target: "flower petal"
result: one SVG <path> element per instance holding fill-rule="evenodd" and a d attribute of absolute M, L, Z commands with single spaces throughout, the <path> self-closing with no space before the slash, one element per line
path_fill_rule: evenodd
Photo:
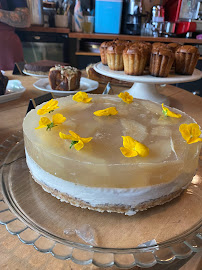
<path fill-rule="evenodd" d="M 147 147 L 143 144 L 137 141 L 136 140 L 135 150 L 137 151 L 138 155 L 142 157 L 146 157 L 149 153 L 149 148 Z"/>
<path fill-rule="evenodd" d="M 61 131 L 59 134 L 60 138 L 64 139 L 68 139 L 72 141 L 72 142 L 76 142 L 77 143 L 73 144 L 76 150 L 78 151 L 84 147 L 84 143 L 87 143 L 91 141 L 92 139 L 92 137 L 86 138 L 82 138 L 76 133 L 70 130 L 69 131 L 70 135 L 62 133 Z"/>
<path fill-rule="evenodd" d="M 181 124 L 179 128 L 179 132 L 180 131 L 182 136 L 184 140 L 188 141 L 189 140 L 191 135 L 190 132 L 189 128 L 187 124 Z"/>
<path fill-rule="evenodd" d="M 82 140 L 79 140 L 78 143 L 74 144 L 74 148 L 78 151 L 82 149 L 84 146 L 84 144 Z"/>
<path fill-rule="evenodd" d="M 89 98 L 87 93 L 85 92 L 80 91 L 76 93 L 72 98 L 74 101 L 78 102 L 89 103 L 92 99 L 93 98 Z"/>
<path fill-rule="evenodd" d="M 84 142 L 82 143 L 87 143 L 91 141 L 93 137 L 88 137 L 90 138 L 79 138 Z"/>
<path fill-rule="evenodd" d="M 59 135 L 61 139 L 72 139 L 68 137 L 71 136 L 66 134 L 65 134 L 61 132 L 59 132 Z"/>
<path fill-rule="evenodd" d="M 142 157 L 146 157 L 149 153 L 149 148 L 145 146 L 145 145 L 141 143 L 129 136 L 122 136 L 123 140 L 123 147 L 120 148 L 124 156 L 129 157 L 137 156 L 138 155 Z"/>
<path fill-rule="evenodd" d="M 128 149 L 129 148 L 121 147 L 120 148 L 120 149 L 122 153 L 125 157 L 134 157 L 138 155 L 137 151 Z"/>
<path fill-rule="evenodd" d="M 107 116 L 114 115 L 118 114 L 118 112 L 115 107 L 111 107 L 101 110 L 99 110 L 94 112 L 94 115 L 99 116 Z"/>
<path fill-rule="evenodd" d="M 189 126 L 191 133 L 193 137 L 199 137 L 201 135 L 201 131 L 198 124 L 194 123 L 190 124 L 189 125 Z"/>
<path fill-rule="evenodd" d="M 133 96 L 132 96 L 127 92 L 122 92 L 117 96 L 119 97 L 125 102 L 129 104 L 133 102 Z"/>
<path fill-rule="evenodd" d="M 34 129 L 40 129 L 48 126 L 42 125 L 40 126 L 39 126 L 36 128 Z"/>
<path fill-rule="evenodd" d="M 165 115 L 171 117 L 177 118 L 181 118 L 182 115 L 180 114 L 175 113 L 169 110 L 168 108 L 164 107 L 164 103 L 162 103 L 162 108 Z"/>
<path fill-rule="evenodd" d="M 202 142 L 202 138 L 190 138 L 189 142 L 187 143 L 190 144 L 198 142 Z"/>
<path fill-rule="evenodd" d="M 60 124 L 66 121 L 66 119 L 63 115 L 58 113 L 58 114 L 53 115 L 52 119 L 55 126 L 56 125 Z"/>
<path fill-rule="evenodd" d="M 45 104 L 42 108 L 37 111 L 37 112 L 38 115 L 42 115 L 46 113 L 50 113 L 48 112 L 53 111 L 58 108 L 59 108 L 58 103 L 58 101 L 56 100 L 51 99 L 50 101 Z"/>
<path fill-rule="evenodd" d="M 136 142 L 132 137 L 128 136 L 122 136 L 123 140 L 123 145 L 125 148 L 132 149 L 135 147 L 136 143 Z"/>
<path fill-rule="evenodd" d="M 79 141 L 81 138 L 78 134 L 70 130 L 69 131 L 70 135 L 71 133 L 72 139 L 72 140 L 77 141 Z"/>
<path fill-rule="evenodd" d="M 179 132 L 180 131 L 183 138 L 188 144 L 196 143 L 197 142 L 202 141 L 202 138 L 199 138 L 199 137 L 201 134 L 200 128 L 197 123 L 193 123 L 189 124 L 181 124 L 179 128 Z"/>
<path fill-rule="evenodd" d="M 46 126 L 52 123 L 51 122 L 49 118 L 45 117 L 41 117 L 39 121 L 39 127 L 38 127 L 34 129 L 39 129 L 44 127 L 48 127 Z"/>

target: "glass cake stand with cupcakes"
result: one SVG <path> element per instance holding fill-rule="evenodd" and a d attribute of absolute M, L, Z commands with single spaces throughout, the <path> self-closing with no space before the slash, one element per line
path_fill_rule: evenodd
<path fill-rule="evenodd" d="M 198 80 L 202 78 L 202 74 L 200 70 L 195 69 L 192 75 L 180 75 L 175 73 L 171 71 L 168 77 L 155 77 L 150 75 L 148 71 L 145 71 L 144 75 L 137 76 L 129 75 L 125 74 L 124 71 L 119 71 L 111 70 L 107 65 L 103 65 L 100 61 L 94 65 L 95 71 L 102 75 L 103 75 L 120 80 L 131 82 L 134 82 L 133 86 L 129 89 L 125 90 L 126 91 L 135 98 L 144 99 L 159 103 L 163 103 L 169 106 L 169 98 L 159 93 L 159 89 L 158 85 L 172 84 L 188 82 Z"/>
<path fill-rule="evenodd" d="M 189 259 L 194 253 L 202 250 L 202 210 L 200 202 L 202 195 L 202 158 L 199 159 L 199 165 L 197 173 L 189 187 L 177 198 L 168 203 L 138 213 L 133 216 L 127 216 L 115 213 L 102 213 L 73 206 L 58 200 L 43 190 L 32 178 L 26 163 L 24 148 L 23 131 L 19 131 L 8 138 L 0 147 L 1 172 L 0 197 L 0 224 L 5 225 L 8 232 L 17 236 L 24 243 L 32 246 L 38 251 L 51 254 L 55 257 L 62 260 L 72 260 L 75 264 L 86 265 L 92 264 L 100 268 L 115 266 L 127 269 L 135 267 L 158 269 L 167 269 L 165 265 L 170 264 L 171 268 L 181 265 Z"/>

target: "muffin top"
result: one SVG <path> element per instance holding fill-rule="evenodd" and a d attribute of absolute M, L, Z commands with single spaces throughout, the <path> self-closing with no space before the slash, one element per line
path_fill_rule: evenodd
<path fill-rule="evenodd" d="M 158 42 L 156 42 L 152 44 L 152 49 L 154 49 L 160 47 L 167 47 L 167 44 Z"/>
<path fill-rule="evenodd" d="M 171 49 L 170 50 L 167 46 L 165 47 L 157 47 L 152 49 L 152 54 L 156 54 L 160 55 L 167 56 L 174 58 L 174 54 Z"/>
<path fill-rule="evenodd" d="M 178 43 L 170 43 L 166 45 L 168 46 L 167 47 L 173 51 L 174 53 L 179 47 L 183 46 Z"/>
<path fill-rule="evenodd" d="M 152 44 L 148 42 L 139 42 L 139 45 L 138 46 L 143 48 L 146 49 L 147 53 L 149 53 L 150 55 L 152 48 Z"/>
<path fill-rule="evenodd" d="M 52 67 L 49 72 L 49 77 L 53 71 L 54 74 L 54 72 L 58 73 L 57 72 L 61 74 L 61 76 L 77 75 L 81 75 L 81 71 L 76 68 L 71 66 L 67 66 L 55 65 L 55 67 Z"/>
<path fill-rule="evenodd" d="M 184 46 L 179 47 L 176 52 L 177 53 L 185 53 L 198 54 L 199 56 L 199 52 L 198 48 L 194 47 L 196 46 L 186 45 L 182 45 Z"/>
<path fill-rule="evenodd" d="M 100 48 L 107 48 L 108 46 L 109 41 L 105 41 L 101 43 Z"/>
<path fill-rule="evenodd" d="M 113 42 L 119 45 L 126 45 L 131 44 L 131 41 L 127 40 L 122 40 L 116 39 L 114 40 L 113 41 Z"/>
<path fill-rule="evenodd" d="M 152 44 L 148 42 L 136 42 L 140 45 L 138 46 L 145 47 L 146 47 L 150 49 L 152 48 Z"/>
<path fill-rule="evenodd" d="M 112 43 L 107 49 L 107 53 L 120 53 L 118 54 L 123 53 L 123 49 L 124 50 L 126 46 L 123 42 L 122 44 L 118 43 Z"/>
<path fill-rule="evenodd" d="M 100 52 L 102 53 L 106 53 L 107 49 L 110 45 L 114 43 L 114 41 L 105 41 L 101 43 L 100 48 Z"/>
<path fill-rule="evenodd" d="M 143 55 L 147 53 L 148 51 L 148 47 L 142 44 L 136 43 L 135 43 L 131 44 L 132 45 L 126 47 L 123 52 L 125 54 L 139 54 Z"/>

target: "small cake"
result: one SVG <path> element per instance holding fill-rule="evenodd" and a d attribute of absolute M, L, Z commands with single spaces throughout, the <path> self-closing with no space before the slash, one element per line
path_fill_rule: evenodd
<path fill-rule="evenodd" d="M 167 47 L 161 46 L 157 47 L 159 46 L 152 48 L 150 63 L 150 74 L 157 77 L 167 77 L 170 71 L 174 61 L 175 57 L 174 53 Z"/>
<path fill-rule="evenodd" d="M 107 65 L 107 49 L 109 45 L 110 47 L 110 44 L 113 44 L 113 41 L 106 41 L 102 43 L 101 43 L 100 47 L 100 51 L 101 61 L 103 65 Z"/>
<path fill-rule="evenodd" d="M 8 81 L 8 77 L 3 75 L 1 71 L 0 72 L 0 95 L 4 95 L 5 94 Z"/>
<path fill-rule="evenodd" d="M 65 66 L 69 65 L 67 63 L 63 63 L 58 61 L 48 60 L 41 60 L 39 61 L 25 64 L 24 69 L 27 72 L 32 74 L 41 75 L 47 75 L 49 74 L 49 70 L 56 65 L 61 65 Z"/>
<path fill-rule="evenodd" d="M 135 43 L 125 48 L 123 52 L 124 70 L 124 72 L 128 75 L 136 75 L 136 76 L 144 74 L 143 73 L 148 60 L 148 54 L 149 50 L 148 49 L 145 45 L 137 43 Z"/>
<path fill-rule="evenodd" d="M 140 44 L 140 46 L 142 46 L 146 48 L 146 55 L 147 61 L 146 62 L 146 66 L 149 66 L 150 64 L 150 59 L 152 47 L 152 44 L 148 42 L 139 42 Z"/>
<path fill-rule="evenodd" d="M 181 44 L 177 43 L 171 43 L 167 44 L 167 47 L 173 51 L 174 54 L 178 48 L 182 46 Z"/>
<path fill-rule="evenodd" d="M 81 71 L 74 67 L 68 66 L 63 66 L 57 65 L 49 70 L 49 81 L 50 85 L 53 90 L 68 91 L 79 89 L 80 85 Z"/>
<path fill-rule="evenodd" d="M 123 57 L 123 51 L 127 45 L 127 43 L 122 43 L 123 42 L 119 43 L 114 43 L 110 45 L 107 49 L 107 61 L 108 67 L 112 70 L 120 71 L 124 70 Z"/>
<path fill-rule="evenodd" d="M 193 72 L 196 66 L 198 60 L 200 56 L 200 54 L 197 48 L 193 46 L 189 45 L 185 45 L 178 48 L 175 53 L 175 58 L 176 66 L 175 71 L 177 74 L 188 75 L 192 75 Z"/>
<path fill-rule="evenodd" d="M 122 93 L 118 96 L 102 95 L 89 95 L 79 91 L 73 98 L 69 96 L 44 103 L 29 112 L 24 119 L 23 127 L 26 157 L 27 165 L 34 180 L 43 187 L 43 189 L 62 201 L 81 207 L 102 212 L 104 211 L 122 213 L 133 215 L 138 211 L 145 210 L 154 206 L 164 204 L 181 194 L 191 182 L 197 168 L 201 146 L 200 132 L 199 127 L 192 118 L 177 109 L 171 108 L 146 100 L 132 99 L 128 93 Z"/>
<path fill-rule="evenodd" d="M 88 78 L 96 81 L 100 83 L 108 84 L 107 83 L 109 82 L 114 85 L 116 85 L 120 86 L 120 83 L 123 86 L 132 87 L 133 83 L 131 82 L 120 80 L 110 77 L 103 75 L 95 71 L 94 66 L 95 65 L 91 64 L 86 67 L 86 71 Z"/>
<path fill-rule="evenodd" d="M 183 46 L 178 43 L 170 43 L 166 45 L 168 46 L 167 47 L 173 51 L 173 53 L 175 53 L 179 47 Z M 175 70 L 175 64 L 176 66 L 175 60 L 175 58 L 172 66 Z"/>

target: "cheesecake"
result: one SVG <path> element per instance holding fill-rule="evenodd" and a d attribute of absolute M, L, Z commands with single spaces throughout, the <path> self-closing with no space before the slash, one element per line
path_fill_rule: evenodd
<path fill-rule="evenodd" d="M 186 141 L 181 131 L 192 125 L 198 126 L 193 119 L 184 112 L 149 101 L 131 98 L 130 102 L 118 96 L 86 94 L 85 98 L 69 96 L 53 100 L 48 103 L 41 104 L 27 114 L 23 123 L 23 130 L 27 165 L 33 178 L 44 190 L 62 201 L 66 202 L 78 207 L 87 208 L 91 210 L 123 213 L 127 215 L 133 215 L 138 212 L 170 201 L 179 195 L 188 187 L 197 169 L 202 140 L 199 133 L 195 141 L 190 137 L 190 141 Z"/>

